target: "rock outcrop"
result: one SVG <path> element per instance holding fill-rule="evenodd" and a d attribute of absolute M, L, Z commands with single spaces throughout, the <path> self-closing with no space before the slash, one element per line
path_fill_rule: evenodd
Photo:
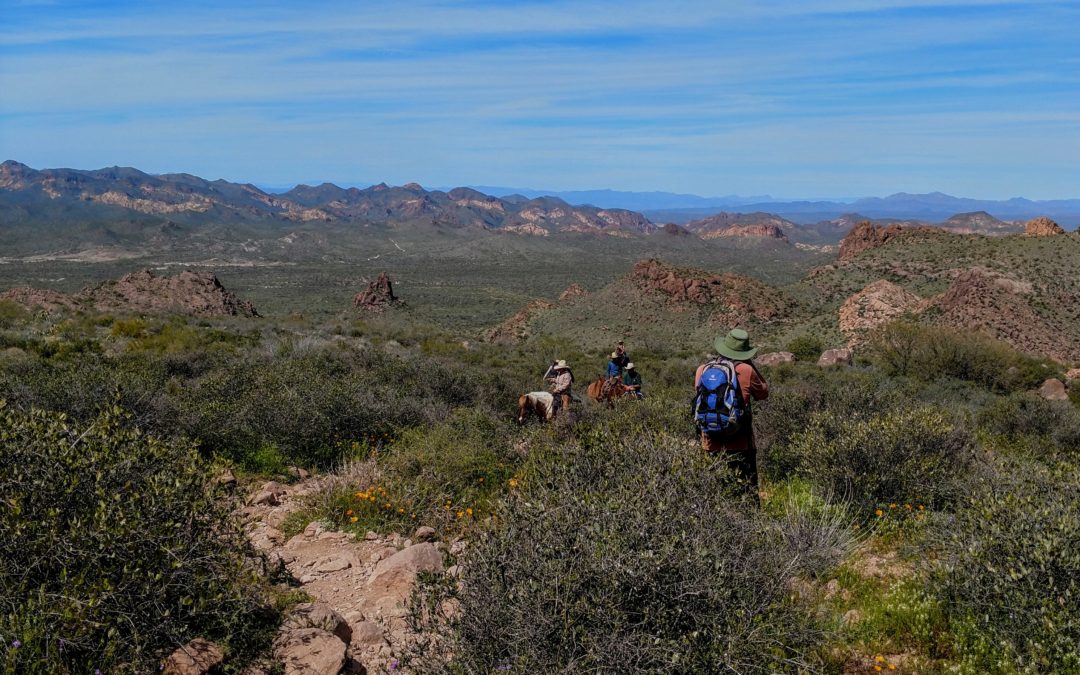
<path fill-rule="evenodd" d="M 735 225 L 721 229 L 713 230 L 701 235 L 702 239 L 711 239 L 729 237 L 747 237 L 771 239 L 777 239 L 785 242 L 789 241 L 787 236 L 781 228 L 777 226 L 768 224 L 750 224 L 748 225 Z"/>
<path fill-rule="evenodd" d="M 719 320 L 730 322 L 734 325 L 744 323 L 748 320 L 769 320 L 779 317 L 788 309 L 789 301 L 775 288 L 755 279 L 732 273 L 710 274 L 699 271 L 672 267 L 653 258 L 636 263 L 629 277 L 644 293 L 661 294 L 670 302 L 676 304 L 707 306 L 718 306 L 727 310 Z"/>
<path fill-rule="evenodd" d="M 77 303 L 71 296 L 55 291 L 44 289 L 38 289 L 30 287 L 16 287 L 0 294 L 0 301 L 9 301 L 31 310 L 44 310 L 48 312 L 53 312 L 78 309 Z"/>
<path fill-rule="evenodd" d="M 830 349 L 823 352 L 818 361 L 817 365 L 824 368 L 840 366 L 850 366 L 853 362 L 853 351 L 848 348 L 842 348 L 840 349 Z"/>
<path fill-rule="evenodd" d="M 760 355 L 753 360 L 757 365 L 769 367 L 785 364 L 794 363 L 796 359 L 793 353 L 789 352 L 774 352 Z"/>
<path fill-rule="evenodd" d="M 1018 233 L 1022 231 L 1022 226 L 1014 222 L 1001 220 L 984 211 L 971 212 L 955 214 L 940 224 L 941 228 L 956 234 L 980 234 L 992 236 L 999 236 Z"/>
<path fill-rule="evenodd" d="M 1025 224 L 1024 229 L 1025 236 L 1053 236 L 1065 233 L 1064 229 L 1054 221 L 1049 218 L 1044 216 L 1040 216 L 1032 219 Z"/>
<path fill-rule="evenodd" d="M 788 240 L 783 228 L 794 228 L 795 224 L 777 215 L 760 212 L 746 214 L 722 212 L 715 215 L 687 223 L 686 229 L 706 239 L 725 237 L 749 237 Z"/>
<path fill-rule="evenodd" d="M 225 289 L 213 273 L 205 272 L 183 271 L 173 276 L 158 276 L 149 270 L 143 270 L 125 275 L 116 281 L 106 282 L 94 287 L 85 289 L 76 296 L 76 300 L 99 311 L 124 311 L 140 313 L 165 313 L 172 312 L 196 316 L 259 316 L 251 302 L 244 301 Z"/>
<path fill-rule="evenodd" d="M 573 283 L 564 290 L 558 297 L 559 302 L 567 302 L 579 297 L 583 297 L 589 294 L 588 292 L 584 287 L 577 283 Z"/>
<path fill-rule="evenodd" d="M 884 280 L 878 280 L 869 284 L 859 292 L 851 296 L 844 302 L 839 311 L 839 327 L 852 345 L 863 342 L 874 328 L 905 315 L 914 315 L 924 310 L 929 302 L 894 283 Z"/>
<path fill-rule="evenodd" d="M 839 259 L 846 259 L 854 256 L 861 252 L 881 246 L 894 238 L 906 229 L 901 226 L 894 224 L 880 227 L 869 221 L 864 221 L 854 227 L 840 243 L 839 254 Z"/>
<path fill-rule="evenodd" d="M 993 337 L 1008 343 L 1018 350 L 1026 353 L 1041 354 L 1060 361 L 1066 362 L 1080 358 L 1080 350 L 1074 337 L 1063 335 L 1062 330 L 1035 311 L 1028 297 L 1031 291 L 1029 286 L 1011 279 L 994 275 L 982 270 L 971 269 L 960 273 L 950 287 L 942 294 L 934 298 L 930 306 L 934 311 L 930 320 L 941 325 L 957 328 L 966 328 L 983 331 Z"/>
<path fill-rule="evenodd" d="M 153 314 L 176 313 L 202 317 L 217 316 L 259 316 L 254 306 L 226 290 L 214 274 L 209 272 L 183 271 L 173 276 L 159 276 L 147 269 L 123 275 L 119 280 L 106 282 L 87 288 L 72 296 L 53 291 L 23 287 L 10 290 L 0 295 L 0 300 L 10 300 L 31 309 L 44 309 L 50 311 L 88 309 L 104 312 L 124 312 Z"/>
<path fill-rule="evenodd" d="M 356 295 L 353 300 L 353 308 L 366 312 L 377 313 L 402 305 L 401 301 L 394 295 L 390 278 L 385 272 L 381 272 L 377 278 L 368 284 L 367 288 Z"/>

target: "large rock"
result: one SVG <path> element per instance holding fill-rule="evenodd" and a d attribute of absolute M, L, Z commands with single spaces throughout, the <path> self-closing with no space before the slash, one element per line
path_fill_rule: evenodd
<path fill-rule="evenodd" d="M 818 360 L 818 366 L 823 367 L 848 366 L 852 365 L 853 359 L 853 350 L 845 347 L 840 349 L 830 349 L 825 351 Z"/>
<path fill-rule="evenodd" d="M 846 259 L 854 256 L 863 251 L 878 247 L 899 235 L 905 228 L 897 224 L 892 224 L 880 227 L 869 221 L 864 221 L 856 224 L 840 243 L 839 252 L 839 259 Z"/>
<path fill-rule="evenodd" d="M 295 607 L 283 625 L 282 630 L 297 630 L 307 628 L 318 628 L 335 635 L 344 642 L 348 643 L 352 638 L 352 631 L 346 620 L 331 607 L 324 603 L 303 603 Z"/>
<path fill-rule="evenodd" d="M 1068 399 L 1068 395 L 1065 384 L 1056 378 L 1051 378 L 1046 380 L 1038 390 L 1039 395 L 1045 399 L 1055 401 Z"/>
<path fill-rule="evenodd" d="M 757 365 L 766 366 L 773 366 L 790 363 L 794 363 L 796 359 L 793 353 L 789 352 L 774 352 L 757 356 L 754 360 Z"/>
<path fill-rule="evenodd" d="M 426 542 L 413 545 L 381 561 L 377 564 L 368 581 L 368 607 L 384 614 L 398 614 L 414 589 L 417 577 L 421 572 L 440 572 L 444 569 L 442 555 L 435 544 Z"/>
<path fill-rule="evenodd" d="M 377 313 L 400 305 L 401 301 L 394 295 L 390 278 L 386 273 L 382 271 L 377 279 L 369 283 L 366 289 L 355 296 L 353 302 L 354 308 L 369 312 Z"/>
<path fill-rule="evenodd" d="M 282 664 L 284 675 L 338 675 L 346 663 L 346 644 L 336 635 L 320 628 L 311 627 L 285 630 L 280 633 L 274 643 L 274 659 Z"/>
<path fill-rule="evenodd" d="M 204 675 L 221 664 L 224 660 L 224 652 L 218 645 L 203 638 L 196 638 L 171 654 L 162 664 L 162 672 L 168 675 Z"/>
<path fill-rule="evenodd" d="M 1045 216 L 1041 216 L 1032 219 L 1025 224 L 1025 236 L 1051 236 L 1064 234 L 1064 230 L 1056 222 Z"/>
<path fill-rule="evenodd" d="M 917 314 L 925 309 L 928 302 L 896 284 L 886 280 L 879 280 L 869 284 L 844 302 L 839 311 L 839 327 L 853 345 L 866 339 L 873 329 L 883 324 L 908 314 Z"/>

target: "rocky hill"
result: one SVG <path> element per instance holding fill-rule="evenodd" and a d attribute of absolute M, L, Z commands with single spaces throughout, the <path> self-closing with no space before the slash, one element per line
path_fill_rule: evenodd
<path fill-rule="evenodd" d="M 685 229 L 706 239 L 722 237 L 750 237 L 771 238 L 788 241 L 785 229 L 791 230 L 797 227 L 794 223 L 776 215 L 759 212 L 743 214 L 737 213 L 722 212 L 715 215 L 687 223 Z"/>
<path fill-rule="evenodd" d="M 9 300 L 31 309 L 51 311 L 87 309 L 104 312 L 156 313 L 176 313 L 202 317 L 217 316 L 238 316 L 257 317 L 258 313 L 252 304 L 238 298 L 223 287 L 215 275 L 209 272 L 183 271 L 173 276 L 158 276 L 147 269 L 127 274 L 117 280 L 109 281 L 88 287 L 73 295 L 26 287 L 15 288 L 0 294 L 0 300 Z"/>
<path fill-rule="evenodd" d="M 584 295 L 575 294 L 557 302 L 535 301 L 486 335 L 490 341 L 516 341 L 555 335 L 566 337 L 583 349 L 604 351 L 618 339 L 626 339 L 631 352 L 642 347 L 665 345 L 685 349 L 706 350 L 718 331 L 735 326 L 747 326 L 760 337 L 791 319 L 796 309 L 795 301 L 786 293 L 760 280 L 734 273 L 713 273 L 698 269 L 672 266 L 655 258 L 637 262 L 626 275 L 604 287 Z M 583 377 L 591 374 L 578 372 Z"/>
<path fill-rule="evenodd" d="M 959 234 L 981 234 L 995 236 L 1010 234 L 1017 234 L 1023 231 L 1022 226 L 1015 222 L 1001 220 L 984 211 L 954 214 L 938 226 L 948 231 Z"/>
<path fill-rule="evenodd" d="M 1022 351 L 1067 362 L 1080 361 L 1080 283 L 1074 271 L 1080 264 L 1080 235 L 1057 234 L 1040 222 L 1032 230 L 1049 232 L 1049 236 L 1014 236 L 994 237 L 954 234 L 938 229 L 877 228 L 871 224 L 860 225 L 846 241 L 845 253 L 834 263 L 815 270 L 800 285 L 799 296 L 821 304 L 809 314 L 837 317 L 836 329 L 850 342 L 861 342 L 872 328 L 887 320 L 908 314 L 922 321 L 986 332 Z M 863 247 L 853 249 L 851 242 Z"/>

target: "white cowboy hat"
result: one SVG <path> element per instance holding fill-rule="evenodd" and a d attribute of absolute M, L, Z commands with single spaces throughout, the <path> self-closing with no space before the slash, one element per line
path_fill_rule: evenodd
<path fill-rule="evenodd" d="M 618 355 L 617 351 L 611 353 L 610 358 L 616 358 Z"/>
<path fill-rule="evenodd" d="M 627 363 L 626 368 L 628 370 L 632 370 L 635 368 L 635 364 L 631 363 Z"/>
<path fill-rule="evenodd" d="M 558 370 L 559 369 L 569 369 L 569 366 L 565 360 L 557 360 L 556 365 L 555 363 L 554 369 Z"/>

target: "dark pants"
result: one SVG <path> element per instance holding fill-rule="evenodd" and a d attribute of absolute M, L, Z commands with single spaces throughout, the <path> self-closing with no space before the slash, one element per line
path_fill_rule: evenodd
<path fill-rule="evenodd" d="M 752 436 L 736 440 L 717 435 L 702 433 L 702 447 L 713 456 L 724 459 L 729 470 L 733 471 L 744 485 L 747 494 L 753 496 L 756 503 L 761 504 L 758 493 L 759 485 L 756 452 Z"/>

